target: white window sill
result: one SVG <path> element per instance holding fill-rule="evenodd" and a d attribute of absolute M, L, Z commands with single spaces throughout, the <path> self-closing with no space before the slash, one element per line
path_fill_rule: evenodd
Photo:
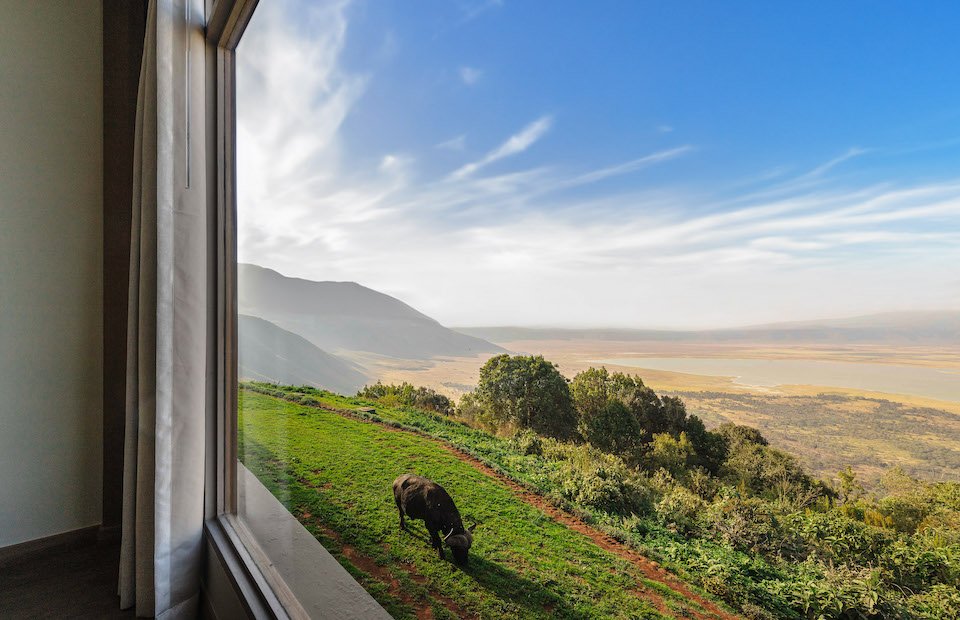
<path fill-rule="evenodd" d="M 278 602 L 290 618 L 307 617 L 337 617 L 345 620 L 390 619 L 389 615 L 379 604 L 243 465 L 237 464 L 238 511 L 244 518 L 227 517 L 220 522 L 232 546 L 243 546 L 237 553 L 250 572 L 250 564 L 259 569 L 260 575 L 252 574 L 247 588 L 239 587 L 242 595 L 256 595 L 260 603 L 276 612 Z M 268 588 L 273 592 L 243 592 L 254 589 Z M 218 537 L 211 537 L 216 546 Z"/>

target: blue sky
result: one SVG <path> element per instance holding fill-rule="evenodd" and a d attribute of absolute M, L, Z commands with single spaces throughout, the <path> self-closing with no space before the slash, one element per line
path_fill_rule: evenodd
<path fill-rule="evenodd" d="M 239 50 L 238 81 L 239 258 L 310 279 L 352 280 L 399 297 L 446 324 L 701 327 L 960 306 L 960 36 L 960 5 L 951 2 L 901 3 L 632 2 L 404 1 L 304 2 L 262 1 Z"/>

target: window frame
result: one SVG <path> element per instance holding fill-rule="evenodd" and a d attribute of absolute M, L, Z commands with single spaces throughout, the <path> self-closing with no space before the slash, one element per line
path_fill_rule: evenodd
<path fill-rule="evenodd" d="M 285 513 L 318 548 L 302 553 L 316 553 L 313 571 L 290 573 L 291 566 L 266 552 L 273 548 L 252 533 L 260 526 L 247 522 L 239 516 L 238 401 L 237 205 L 236 188 L 236 49 L 258 5 L 258 0 L 204 0 L 206 11 L 206 118 L 208 205 L 210 209 L 208 315 L 209 326 L 207 434 L 207 454 L 205 480 L 205 533 L 209 552 L 208 563 L 219 562 L 248 616 L 255 618 L 310 619 L 306 606 L 315 611 L 334 603 L 359 611 L 371 604 L 388 616 L 384 609 L 292 515 Z M 323 578 L 329 587 L 320 598 L 303 589 L 303 578 Z M 212 569 L 207 567 L 207 579 L 214 580 Z M 303 596 L 302 603 L 292 588 Z"/>
<path fill-rule="evenodd" d="M 208 199 L 214 222 L 211 238 L 212 256 L 211 316 L 214 354 L 208 376 L 214 383 L 207 413 L 208 421 L 205 521 L 204 531 L 210 551 L 221 564 L 249 617 L 282 619 L 305 617 L 299 604 L 265 558 L 256 542 L 236 516 L 237 502 L 236 482 L 237 470 L 237 394 L 236 195 L 236 82 L 236 48 L 258 4 L 258 0 L 206 0 L 206 138 L 213 148 L 208 149 L 207 172 L 210 180 Z"/>

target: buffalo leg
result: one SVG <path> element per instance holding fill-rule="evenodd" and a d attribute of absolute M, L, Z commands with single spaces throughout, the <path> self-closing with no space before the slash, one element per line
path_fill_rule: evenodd
<path fill-rule="evenodd" d="M 400 522 L 400 527 L 402 530 L 406 530 L 405 517 L 403 509 L 400 502 L 399 498 L 396 498 L 396 504 L 398 509 Z"/>
<path fill-rule="evenodd" d="M 440 559 L 444 561 L 445 557 L 442 541 L 438 533 L 438 530 L 431 529 L 429 532 L 431 540 L 432 545 L 437 551 Z"/>

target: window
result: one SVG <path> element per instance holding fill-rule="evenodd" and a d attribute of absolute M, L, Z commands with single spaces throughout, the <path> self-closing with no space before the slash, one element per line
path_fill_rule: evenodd
<path fill-rule="evenodd" d="M 521 3 L 272 2 L 237 3 L 225 16 L 220 54 L 224 316 L 221 503 L 224 524 L 275 614 L 419 617 L 712 617 L 830 613 L 834 592 L 858 615 L 947 616 L 953 613 L 957 511 L 950 502 L 957 473 L 955 313 L 934 313 L 955 260 L 957 184 L 914 173 L 927 144 L 887 152 L 902 190 L 886 187 L 888 169 L 858 147 L 837 152 L 810 117 L 830 119 L 836 132 L 848 123 L 829 105 L 809 101 L 810 92 L 834 95 L 834 57 L 876 70 L 877 37 L 852 33 L 859 46 L 826 44 L 828 62 L 795 55 L 796 28 L 812 41 L 845 35 L 803 8 L 796 23 L 778 11 L 617 5 L 617 12 L 568 3 L 544 8 Z M 732 18 L 765 26 L 734 43 L 716 25 Z M 819 317 L 922 310 L 926 313 L 824 321 Z M 955 95 L 918 78 L 915 87 L 955 103 Z M 857 110 L 873 105 L 845 92 L 843 104 Z M 921 557 L 941 562 L 919 576 Z"/>

